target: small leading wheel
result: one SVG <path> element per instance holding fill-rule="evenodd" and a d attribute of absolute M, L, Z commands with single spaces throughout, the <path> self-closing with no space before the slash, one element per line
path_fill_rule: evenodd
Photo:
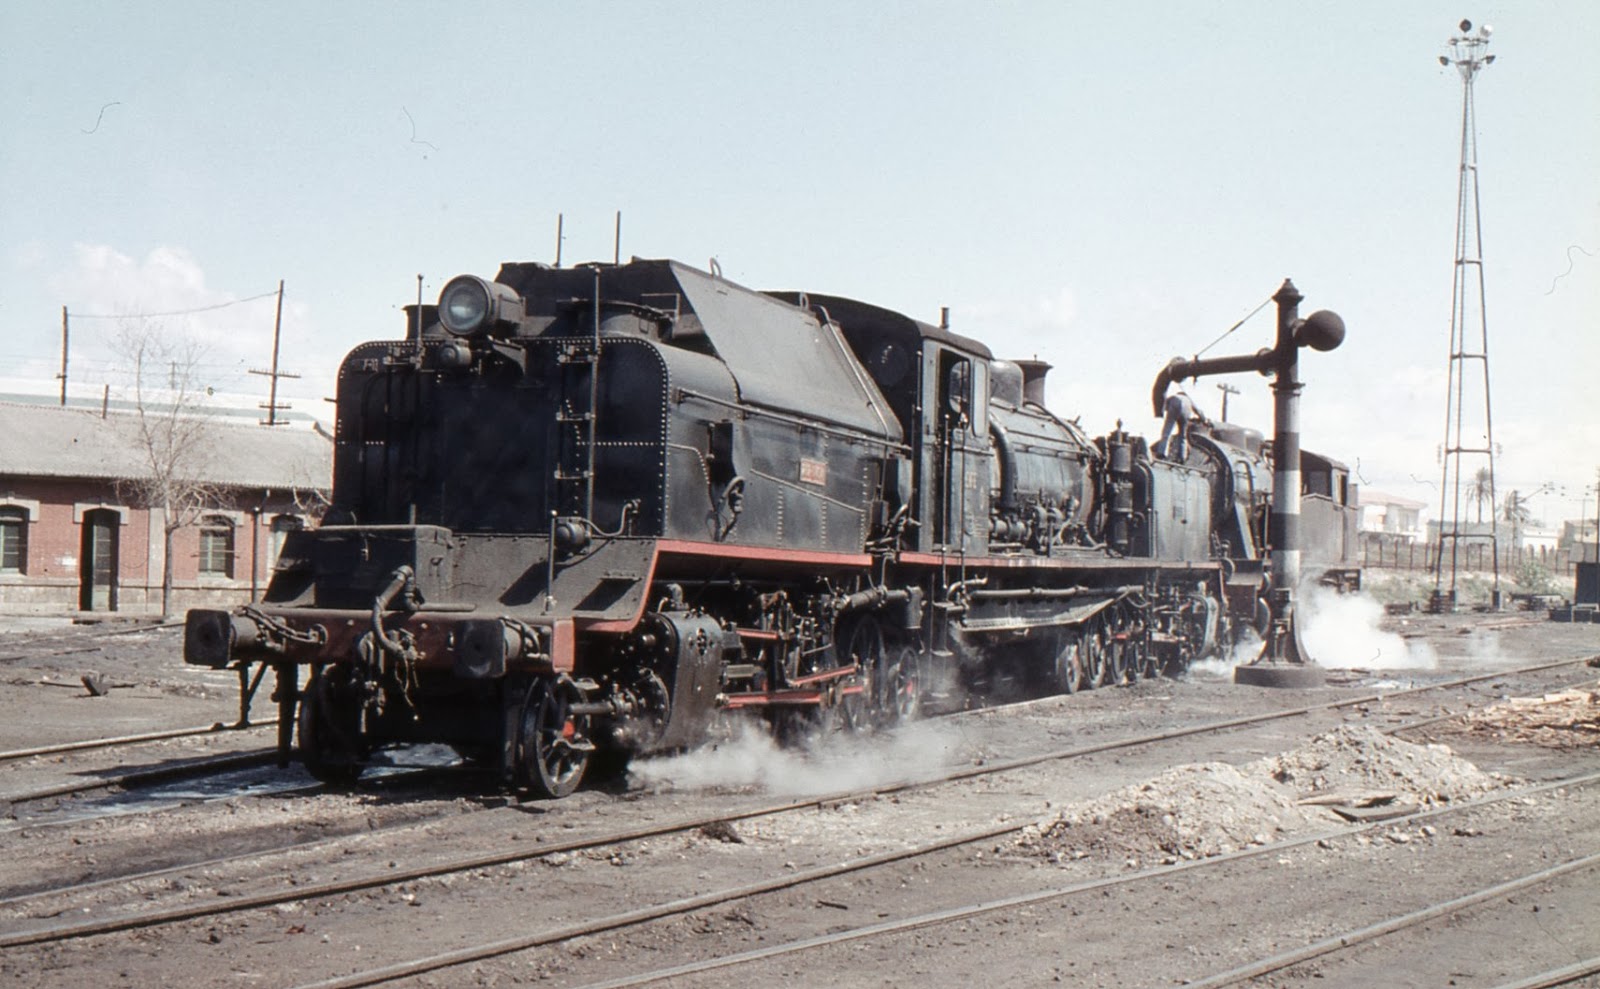
<path fill-rule="evenodd" d="M 365 753 L 361 737 L 361 713 L 359 699 L 354 686 L 333 667 L 315 671 L 302 694 L 298 718 L 299 747 L 302 764 L 316 780 L 335 786 L 353 785 L 363 772 Z"/>
<path fill-rule="evenodd" d="M 557 799 L 570 795 L 582 781 L 594 748 L 587 736 L 587 717 L 576 718 L 571 715 L 567 693 L 560 682 L 552 678 L 542 677 L 532 683 L 524 700 L 518 721 L 514 769 L 517 784 L 540 796 Z"/>
<path fill-rule="evenodd" d="M 1076 692 L 1082 679 L 1083 655 L 1083 644 L 1079 638 L 1072 636 L 1058 652 L 1054 662 L 1054 685 L 1060 693 L 1070 695 Z"/>

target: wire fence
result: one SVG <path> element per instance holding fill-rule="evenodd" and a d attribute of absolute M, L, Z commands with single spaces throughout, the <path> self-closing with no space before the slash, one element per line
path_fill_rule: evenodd
<path fill-rule="evenodd" d="M 1434 571 L 1438 560 L 1439 544 L 1402 539 L 1376 539 L 1368 537 L 1362 541 L 1362 565 L 1364 569 L 1387 569 L 1405 571 Z M 1499 567 L 1502 573 L 1514 573 L 1525 564 L 1537 564 L 1553 576 L 1572 576 L 1582 553 L 1554 547 L 1502 547 L 1499 552 Z M 1494 547 L 1488 541 L 1474 542 L 1463 541 L 1455 547 L 1457 569 L 1467 571 L 1490 571 L 1495 567 Z M 1447 555 L 1453 550 L 1446 546 Z"/>

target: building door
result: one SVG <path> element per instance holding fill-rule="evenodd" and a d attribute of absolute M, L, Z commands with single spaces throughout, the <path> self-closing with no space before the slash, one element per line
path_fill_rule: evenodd
<path fill-rule="evenodd" d="M 105 509 L 95 509 L 83 513 L 82 542 L 80 556 L 80 585 L 79 608 L 84 611 L 115 611 L 117 607 L 118 537 L 120 519 L 116 512 Z"/>

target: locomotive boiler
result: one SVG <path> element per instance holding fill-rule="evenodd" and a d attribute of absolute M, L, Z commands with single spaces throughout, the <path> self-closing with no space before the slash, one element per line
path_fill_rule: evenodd
<path fill-rule="evenodd" d="M 307 769 L 327 782 L 353 782 L 374 750 L 402 742 L 446 742 L 517 787 L 548 796 L 570 794 L 591 766 L 695 744 L 724 713 L 751 712 L 784 734 L 890 725 L 956 690 L 1018 680 L 1066 692 L 1179 669 L 1260 620 L 1269 451 L 1245 432 L 1197 435 L 1185 464 L 1156 458 L 1143 438 L 1119 430 L 1098 439 L 1045 407 L 1043 362 L 997 360 L 980 341 L 869 304 L 831 296 L 756 292 L 675 261 L 569 267 L 510 262 L 491 280 L 465 275 L 447 282 L 436 306 L 408 307 L 407 337 L 357 346 L 339 369 L 332 504 L 319 528 L 289 534 L 262 601 L 231 610 L 190 611 L 184 646 L 188 663 L 237 669 L 247 691 L 274 672 L 284 758 L 295 739 Z"/>

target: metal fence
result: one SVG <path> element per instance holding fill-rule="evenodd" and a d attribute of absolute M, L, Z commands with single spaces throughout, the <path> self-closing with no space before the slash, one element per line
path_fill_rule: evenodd
<path fill-rule="evenodd" d="M 1362 566 L 1366 569 L 1381 569 L 1434 571 L 1439 551 L 1439 544 L 1366 539 L 1362 544 Z M 1576 559 L 1569 551 L 1547 547 L 1501 547 L 1499 562 L 1501 573 L 1514 572 L 1527 562 L 1537 563 L 1554 576 L 1570 576 L 1574 575 Z M 1456 548 L 1458 569 L 1469 571 L 1485 571 L 1494 568 L 1494 552 L 1492 546 L 1486 542 L 1464 542 Z"/>

